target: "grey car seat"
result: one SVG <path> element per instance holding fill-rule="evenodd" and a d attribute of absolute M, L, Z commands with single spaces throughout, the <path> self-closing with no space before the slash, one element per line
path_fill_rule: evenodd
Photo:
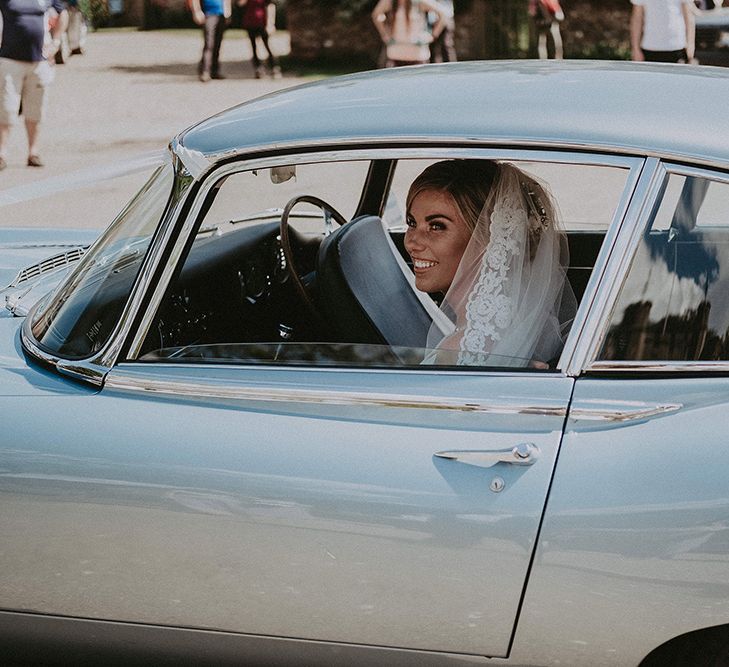
<path fill-rule="evenodd" d="M 428 308 L 428 300 L 437 309 L 428 296 L 417 292 L 408 276 L 408 270 L 379 218 L 375 216 L 362 216 L 338 228 L 322 242 L 318 255 L 317 284 L 319 308 L 334 336 L 341 342 L 379 344 L 409 347 L 425 347 L 427 334 L 432 321 Z"/>

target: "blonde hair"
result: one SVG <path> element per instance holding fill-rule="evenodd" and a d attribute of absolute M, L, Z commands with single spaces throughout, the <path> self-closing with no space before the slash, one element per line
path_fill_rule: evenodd
<path fill-rule="evenodd" d="M 412 182 L 406 200 L 406 208 L 409 210 L 415 197 L 426 190 L 433 190 L 447 193 L 451 197 L 462 217 L 469 231 L 473 231 L 496 179 L 499 167 L 495 162 L 489 160 L 467 159 L 452 159 L 431 164 Z"/>

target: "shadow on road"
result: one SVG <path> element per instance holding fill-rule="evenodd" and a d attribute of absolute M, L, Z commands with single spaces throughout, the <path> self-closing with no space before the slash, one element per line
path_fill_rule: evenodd
<path fill-rule="evenodd" d="M 155 75 L 176 76 L 193 77 L 197 75 L 197 65 L 188 63 L 157 63 L 146 65 L 113 65 L 106 68 L 111 71 L 133 74 L 144 74 Z"/>
<path fill-rule="evenodd" d="M 198 75 L 198 65 L 187 63 L 155 63 L 147 65 L 114 65 L 107 67 L 109 71 L 138 75 L 150 75 L 180 77 L 195 79 Z M 252 64 L 246 60 L 236 62 L 222 62 L 220 66 L 226 79 L 237 80 L 247 80 L 254 79 L 254 70 Z M 297 73 L 290 73 L 289 77 L 296 77 Z M 283 72 L 283 78 L 287 78 L 287 73 Z"/>

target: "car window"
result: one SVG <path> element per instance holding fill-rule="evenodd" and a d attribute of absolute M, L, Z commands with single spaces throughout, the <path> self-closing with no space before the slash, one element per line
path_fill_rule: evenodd
<path fill-rule="evenodd" d="M 32 333 L 42 348 L 63 358 L 78 359 L 87 357 L 102 348 L 117 323 L 171 194 L 173 179 L 172 164 L 159 168 L 96 242 L 71 274 L 40 303 L 32 321 Z"/>
<path fill-rule="evenodd" d="M 518 166 L 547 185 L 558 206 L 561 219 L 566 229 L 571 232 L 593 232 L 604 234 L 611 222 L 618 202 L 625 186 L 626 171 L 620 168 L 581 164 L 526 161 L 521 161 Z M 409 186 L 418 174 L 435 161 L 412 159 L 398 162 L 383 218 L 391 228 L 404 225 L 405 202 Z"/>
<path fill-rule="evenodd" d="M 702 177 L 674 174 L 668 177 L 663 193 L 648 223 L 619 296 L 599 357 L 603 360 L 658 361 L 729 360 L 729 183 Z"/>
<path fill-rule="evenodd" d="M 459 318 L 442 289 L 429 290 L 421 275 L 440 262 L 419 259 L 422 265 L 416 268 L 405 242 L 409 227 L 404 206 L 410 184 L 426 168 L 443 160 L 403 159 L 393 162 L 393 179 L 369 177 L 369 161 L 329 162 L 278 166 L 235 173 L 215 184 L 213 200 L 200 223 L 196 238 L 162 301 L 137 358 L 148 362 L 248 363 L 419 368 L 431 365 L 553 370 L 626 183 L 627 168 L 517 161 L 502 164 L 522 174 L 516 188 L 527 197 L 522 210 L 532 225 L 549 227 L 544 207 L 553 199 L 565 222 L 570 255 L 566 284 L 558 262 L 568 256 L 557 249 L 553 265 L 561 280 L 551 296 L 550 344 L 541 339 L 543 321 L 531 348 L 492 345 L 486 355 L 467 355 L 458 346 L 441 344 L 484 330 L 482 326 L 460 333 Z M 384 202 L 383 210 L 358 211 L 359 202 Z M 282 235 L 281 220 L 285 210 L 289 220 Z M 486 334 L 493 342 L 510 336 Z M 386 163 L 378 157 L 377 170 Z M 501 290 L 508 289 L 508 275 Z"/>
<path fill-rule="evenodd" d="M 279 167 L 244 171 L 232 174 L 218 185 L 218 190 L 212 205 L 205 218 L 204 226 L 209 228 L 214 226 L 225 233 L 227 223 L 238 228 L 268 218 L 277 219 L 286 203 L 298 195 L 312 195 L 328 203 L 348 220 L 352 217 L 359 202 L 369 165 L 368 160 L 356 161 L 290 165 L 283 164 Z M 304 205 L 301 210 L 306 209 L 313 217 L 321 217 L 320 209 Z M 300 213 L 296 220 L 298 226 L 304 225 L 305 216 Z M 311 230 L 322 231 L 316 224 L 310 224 Z"/>

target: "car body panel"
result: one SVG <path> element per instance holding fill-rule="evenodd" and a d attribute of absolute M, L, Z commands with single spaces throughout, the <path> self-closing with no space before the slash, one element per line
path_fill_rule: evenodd
<path fill-rule="evenodd" d="M 24 352 L 21 345 L 19 332 L 23 319 L 0 316 L 0 397 L 22 397 L 22 401 L 30 397 L 43 398 L 53 396 L 86 396 L 97 392 L 84 384 L 71 382 L 54 371 L 31 361 Z M 12 421 L 17 420 L 18 426 L 21 430 L 26 421 L 26 409 L 21 407 L 4 414 Z M 25 438 L 5 433 L 0 428 L 0 443 L 21 443 Z"/>
<path fill-rule="evenodd" d="M 32 446 L 19 453 L 3 451 L 4 485 L 3 524 L 8 546 L 0 589 L 4 606 L 47 613 L 361 644 L 488 655 L 506 655 L 551 476 L 573 380 L 558 377 L 420 374 L 216 369 L 208 379 L 216 384 L 255 386 L 263 393 L 275 387 L 319 389 L 339 398 L 337 403 L 230 399 L 223 401 L 189 395 L 190 384 L 208 376 L 205 368 L 167 368 L 139 364 L 112 371 L 100 396 L 50 405 L 47 420 L 33 428 Z M 532 467 L 501 464 L 488 468 L 433 457 L 439 450 L 509 450 L 526 439 L 539 447 L 540 457 Z M 391 407 L 349 406 L 348 397 L 354 391 L 376 395 L 453 395 L 491 409 L 425 409 L 394 403 Z M 85 435 L 59 425 L 64 409 L 85 413 Z M 29 540 L 45 544 L 53 534 L 53 557 L 26 558 Z M 162 395 L 143 389 L 163 377 L 187 393 Z M 499 493 L 489 489 L 495 476 L 506 485 Z M 22 533 L 28 522 L 40 529 L 31 537 Z M 97 437 L 102 430 L 114 437 Z"/>
<path fill-rule="evenodd" d="M 45 259 L 54 254 L 86 246 L 93 242 L 99 234 L 94 230 L 67 230 L 23 228 L 5 228 L 0 230 L 0 289 L 10 284 L 22 268 Z"/>
<path fill-rule="evenodd" d="M 628 379 L 582 378 L 578 380 L 514 647 L 532 646 L 529 651 L 515 651 L 514 659 L 537 660 L 546 655 L 559 656 L 559 663 L 544 660 L 544 664 L 579 665 L 589 664 L 616 665 L 638 664 L 650 650 L 677 635 L 729 620 L 729 545 L 727 481 L 729 470 L 724 454 L 728 380 L 724 378 L 633 378 Z M 648 395 L 658 403 L 681 406 L 673 412 L 622 423 L 587 421 L 574 416 L 579 410 L 625 400 L 645 400 Z M 560 631 L 569 626 L 568 641 Z"/>
<path fill-rule="evenodd" d="M 5 647 L 18 645 L 18 640 L 32 634 L 34 641 L 24 643 L 22 650 L 13 654 L 21 657 L 24 664 L 54 667 L 67 665 L 71 661 L 77 665 L 93 665 L 102 663 L 108 665 L 153 664 L 158 665 L 191 664 L 201 667 L 225 667 L 242 665 L 275 665 L 279 667 L 317 667 L 346 665 L 350 667 L 363 667 L 386 664 L 401 667 L 463 667 L 467 665 L 506 665 L 505 661 L 461 654 L 449 654 L 327 642 L 302 641 L 295 639 L 145 624 L 126 623 L 16 612 L 0 611 L 0 640 Z"/>

